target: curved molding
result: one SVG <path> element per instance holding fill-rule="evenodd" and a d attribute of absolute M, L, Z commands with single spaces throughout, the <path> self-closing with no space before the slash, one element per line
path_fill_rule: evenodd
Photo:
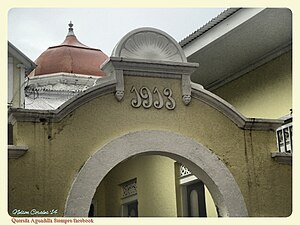
<path fill-rule="evenodd" d="M 204 89 L 201 85 L 192 82 L 192 97 L 201 101 L 209 105 L 217 110 L 227 117 L 239 127 L 243 129 L 256 130 L 275 130 L 282 125 L 284 121 L 279 119 L 270 119 L 250 118 L 246 118 L 240 113 L 230 104 L 221 98 L 211 92 Z"/>
<path fill-rule="evenodd" d="M 174 133 L 163 131 L 140 131 L 127 134 L 112 141 L 100 149 L 88 159 L 77 175 L 71 187 L 66 203 L 64 216 L 70 217 L 87 216 L 90 204 L 97 188 L 108 172 L 124 160 L 140 154 L 150 154 L 167 156 L 187 166 L 195 176 L 202 180 L 208 188 L 218 209 L 220 216 L 227 217 L 235 217 L 248 216 L 246 205 L 240 190 L 233 176 L 221 160 L 212 152 L 204 146 L 191 139 Z"/>
<path fill-rule="evenodd" d="M 125 35 L 119 42 L 115 47 L 112 53 L 112 57 L 117 57 L 137 59 L 154 60 L 160 61 L 187 62 L 186 57 L 182 49 L 178 43 L 171 36 L 164 32 L 160 30 L 153 28 L 140 28 L 132 31 Z"/>
<path fill-rule="evenodd" d="M 8 114 L 9 112 L 9 120 L 13 125 L 16 121 L 39 122 L 50 121 L 55 122 L 59 122 L 66 116 L 77 108 L 86 103 L 97 97 L 111 93 L 115 93 L 116 89 L 117 82 L 115 76 L 110 76 L 112 77 L 103 78 L 102 83 L 98 84 L 75 96 L 67 101 L 55 110 L 40 110 L 20 109 L 10 108 Z M 275 130 L 283 124 L 284 120 L 251 118 L 247 118 L 237 111 L 234 107 L 224 100 L 212 93 L 206 90 L 199 84 L 191 83 L 192 91 L 191 96 L 195 99 L 199 100 L 209 105 L 219 111 L 233 122 L 239 127 L 243 129 L 256 130 Z M 190 100 L 187 96 L 184 100 L 188 104 Z"/>

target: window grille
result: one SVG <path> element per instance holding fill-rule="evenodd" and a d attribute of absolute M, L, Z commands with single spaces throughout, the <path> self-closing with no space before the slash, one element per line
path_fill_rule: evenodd
<path fill-rule="evenodd" d="M 138 194 L 137 193 L 137 186 L 136 179 L 132 179 L 134 180 L 131 180 L 125 183 L 121 184 L 121 197 L 124 198 L 134 195 Z"/>
<path fill-rule="evenodd" d="M 183 165 L 181 163 L 180 168 L 180 177 L 184 177 L 190 175 L 191 175 L 191 173 L 189 169 Z"/>
<path fill-rule="evenodd" d="M 277 139 L 277 144 L 279 152 L 290 153 L 292 153 L 293 149 L 292 142 L 292 137 L 293 129 L 292 122 L 285 124 L 277 129 L 276 131 Z"/>

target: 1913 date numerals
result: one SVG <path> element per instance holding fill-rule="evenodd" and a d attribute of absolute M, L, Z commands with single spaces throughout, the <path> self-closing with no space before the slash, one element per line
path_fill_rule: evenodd
<path fill-rule="evenodd" d="M 130 91 L 131 93 L 135 93 L 135 98 L 132 99 L 131 102 L 132 107 L 136 108 L 143 107 L 146 109 L 151 108 L 152 106 L 157 109 L 161 109 L 165 106 L 168 110 L 172 110 L 176 107 L 176 103 L 174 98 L 172 97 L 173 93 L 171 89 L 169 88 L 165 88 L 162 92 L 162 94 L 156 86 L 152 91 L 147 87 L 144 86 L 138 89 L 134 86 L 133 85 Z"/>

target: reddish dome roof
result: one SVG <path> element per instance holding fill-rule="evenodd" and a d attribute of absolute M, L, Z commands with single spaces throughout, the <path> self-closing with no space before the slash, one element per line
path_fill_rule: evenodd
<path fill-rule="evenodd" d="M 91 48 L 79 42 L 73 32 L 72 23 L 69 23 L 69 31 L 67 36 L 63 43 L 57 46 L 50 47 L 39 56 L 36 60 L 37 68 L 28 76 L 37 76 L 49 74 L 62 72 L 87 75 L 100 76 L 105 76 L 104 72 L 100 70 L 100 65 L 109 57 L 98 49 Z"/>

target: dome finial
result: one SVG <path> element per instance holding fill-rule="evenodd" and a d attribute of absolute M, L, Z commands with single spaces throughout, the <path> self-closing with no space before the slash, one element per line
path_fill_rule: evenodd
<path fill-rule="evenodd" d="M 67 37 L 68 36 L 74 35 L 75 36 L 74 32 L 73 31 L 73 24 L 71 20 L 70 23 L 67 25 L 69 25 L 69 29 Z"/>

